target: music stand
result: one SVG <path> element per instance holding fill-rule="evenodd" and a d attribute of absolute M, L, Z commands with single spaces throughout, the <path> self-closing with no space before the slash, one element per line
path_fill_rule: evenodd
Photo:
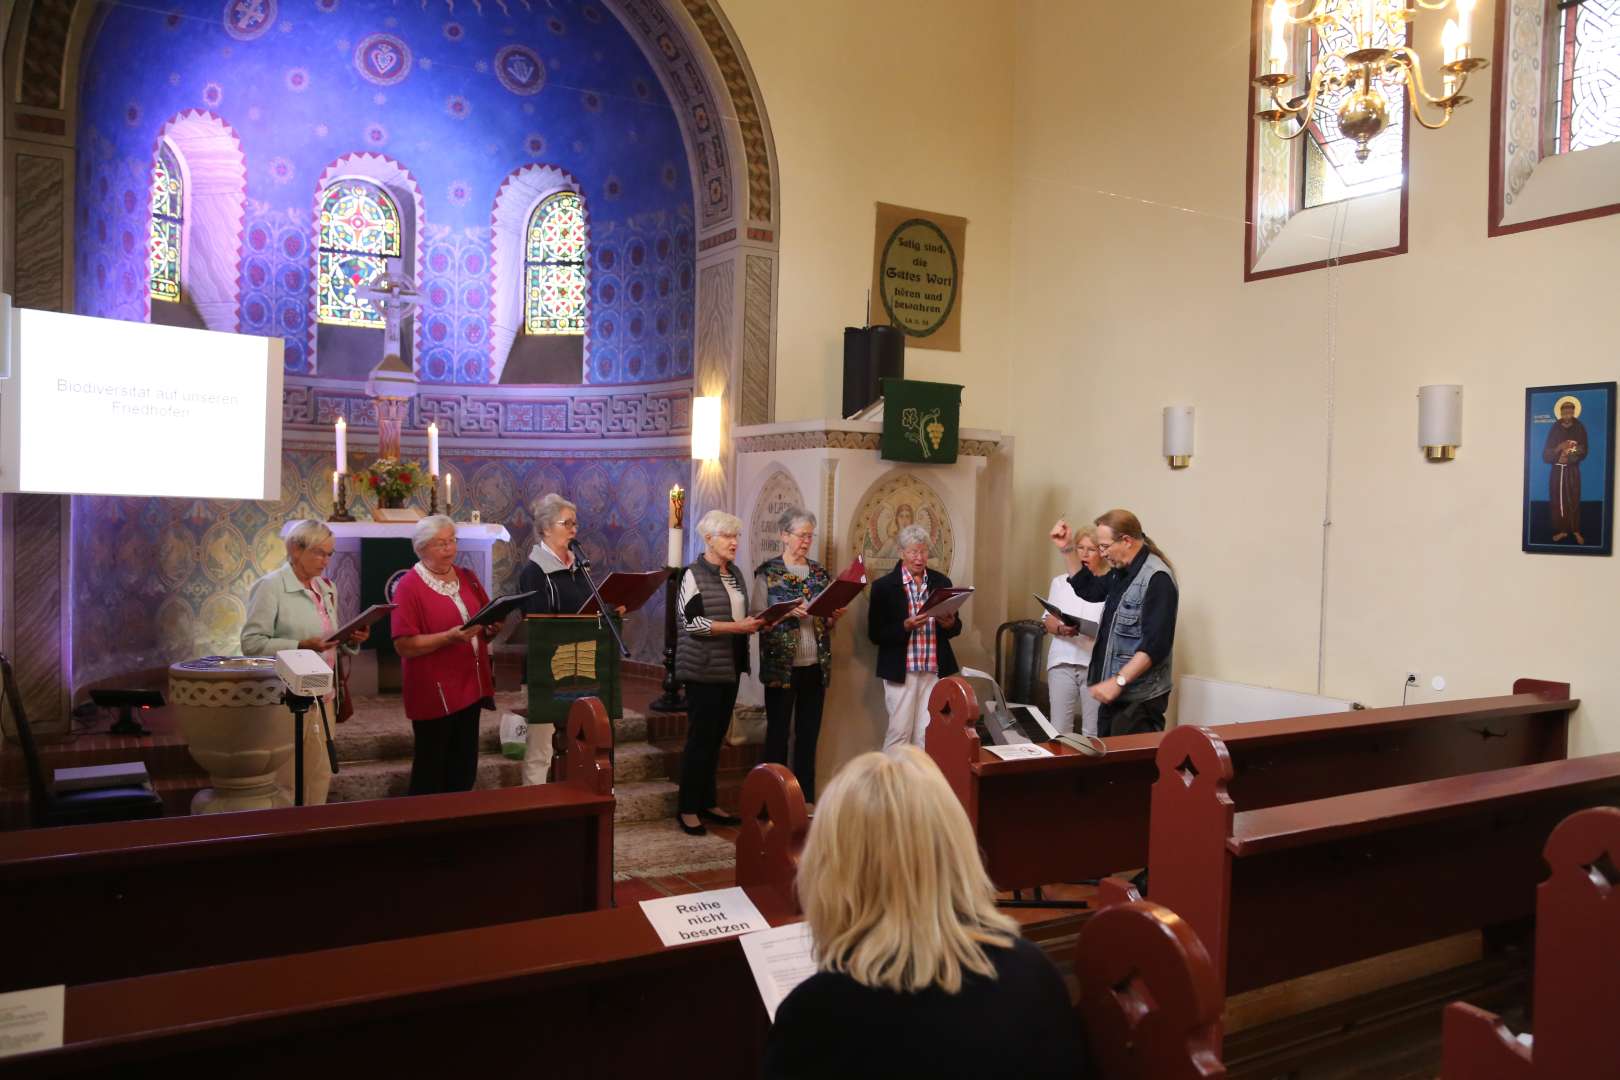
<path fill-rule="evenodd" d="M 134 718 L 134 708 L 161 707 L 166 703 L 161 692 L 147 689 L 99 689 L 90 691 L 91 701 L 99 707 L 119 710 L 118 718 L 109 730 L 109 734 L 118 735 L 145 736 L 151 733 Z"/>

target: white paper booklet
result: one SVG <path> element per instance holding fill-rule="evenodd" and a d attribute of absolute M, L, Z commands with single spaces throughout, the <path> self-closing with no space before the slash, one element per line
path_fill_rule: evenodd
<path fill-rule="evenodd" d="M 777 1009 L 794 988 L 814 974 L 816 970 L 812 952 L 813 944 L 808 923 L 800 922 L 744 935 L 739 940 L 770 1018 L 774 1022 Z"/>
<path fill-rule="evenodd" d="M 983 746 L 982 748 L 1004 760 L 1012 760 L 1049 757 L 1055 756 L 1043 746 L 1031 743 L 1017 743 L 1013 744 Z"/>
<path fill-rule="evenodd" d="M 640 907 L 666 947 L 726 937 L 769 928 L 769 924 L 740 886 L 726 889 L 641 901 Z"/>

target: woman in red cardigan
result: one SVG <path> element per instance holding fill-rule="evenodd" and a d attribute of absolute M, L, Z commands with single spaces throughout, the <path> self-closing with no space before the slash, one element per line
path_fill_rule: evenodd
<path fill-rule="evenodd" d="M 486 592 L 472 571 L 455 565 L 457 545 L 454 523 L 443 514 L 423 518 L 412 537 L 419 562 L 401 577 L 392 598 L 396 606 L 389 617 L 395 648 L 401 658 L 404 708 L 413 725 L 415 744 L 409 791 L 411 795 L 471 790 L 476 779 L 479 710 L 494 708 L 492 676 L 487 639 L 499 630 L 496 626 L 461 630 L 462 625 L 490 601 Z"/>

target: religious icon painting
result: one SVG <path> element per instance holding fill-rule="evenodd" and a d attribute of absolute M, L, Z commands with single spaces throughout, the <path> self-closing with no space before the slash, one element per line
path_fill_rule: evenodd
<path fill-rule="evenodd" d="M 1616 382 L 1526 388 L 1522 551 L 1534 553 L 1608 556 L 1612 551 L 1615 450 Z"/>

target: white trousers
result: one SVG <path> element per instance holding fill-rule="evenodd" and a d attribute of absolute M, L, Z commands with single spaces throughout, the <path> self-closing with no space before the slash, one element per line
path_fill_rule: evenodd
<path fill-rule="evenodd" d="M 1091 695 L 1086 683 L 1089 668 L 1084 665 L 1062 663 L 1049 668 L 1047 674 L 1051 711 L 1050 721 L 1059 734 L 1072 732 L 1077 705 L 1081 721 L 1083 735 L 1097 736 L 1099 702 Z"/>
<path fill-rule="evenodd" d="M 911 744 L 922 747 L 929 718 L 928 701 L 931 693 L 938 680 L 937 674 L 922 672 L 908 672 L 903 683 L 883 681 L 885 702 L 888 713 L 888 725 L 883 745 L 885 750 L 898 745 Z"/>
<path fill-rule="evenodd" d="M 528 785 L 537 785 L 546 783 L 554 752 L 553 741 L 555 725 L 547 723 L 528 726 L 526 753 L 522 766 L 523 784 Z"/>

